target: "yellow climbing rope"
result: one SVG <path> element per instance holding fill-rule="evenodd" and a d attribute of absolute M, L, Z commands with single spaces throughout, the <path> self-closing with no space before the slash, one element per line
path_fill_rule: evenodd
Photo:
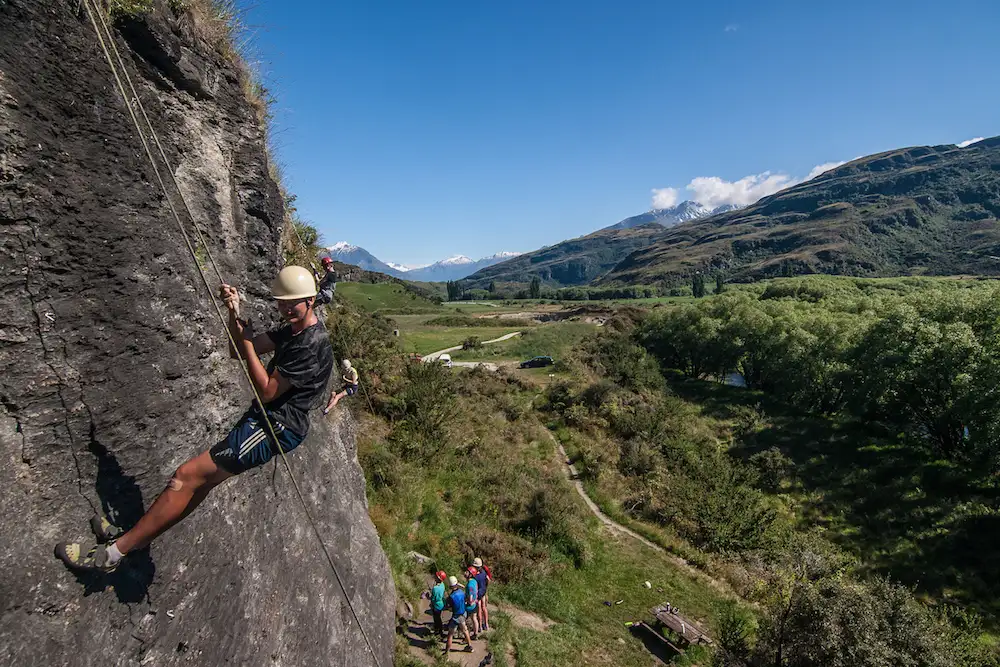
<path fill-rule="evenodd" d="M 221 284 L 225 281 L 198 224 L 177 181 L 166 155 L 124 64 L 104 15 L 92 0 L 82 0 L 100 45 L 151 166 L 191 257 L 199 274 L 230 344 L 235 351 L 239 349 L 205 273 L 198 260 L 196 248 L 183 224 L 159 170 L 151 149 L 132 104 L 139 109 L 149 132 L 188 216 L 193 224 L 199 241 L 204 249 Z M 241 367 L 259 407 L 268 432 L 277 447 L 299 501 L 324 554 L 345 601 L 365 641 L 368 650 L 376 667 L 381 667 L 380 661 L 355 609 L 330 552 L 314 519 L 308 509 L 305 499 L 272 424 L 264 409 L 264 403 L 253 381 L 245 361 L 241 359 Z M 122 74 L 132 94 L 130 98 L 123 83 Z"/>

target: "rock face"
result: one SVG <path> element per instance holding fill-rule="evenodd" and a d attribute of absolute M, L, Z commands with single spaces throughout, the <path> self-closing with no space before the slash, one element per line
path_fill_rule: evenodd
<path fill-rule="evenodd" d="M 180 463 L 222 438 L 250 400 L 238 366 L 228 358 L 223 333 L 129 120 L 85 14 L 76 1 L 2 0 L 0 12 L 0 534 L 0 665 L 374 665 L 280 462 L 222 484 L 192 515 L 108 578 L 73 576 L 51 554 L 56 541 L 88 537 L 87 520 L 98 509 L 127 527 L 141 515 Z M 208 43 L 192 15 L 175 15 L 163 2 L 147 19 L 117 24 L 116 41 L 224 275 L 250 295 L 247 307 L 262 328 L 274 320 L 265 285 L 278 268 L 283 199 L 268 174 L 264 132 L 241 90 L 239 72 Z M 289 460 L 383 666 L 391 664 L 395 595 L 388 564 L 370 520 L 349 416 L 326 420 L 314 413 L 311 435 Z"/>

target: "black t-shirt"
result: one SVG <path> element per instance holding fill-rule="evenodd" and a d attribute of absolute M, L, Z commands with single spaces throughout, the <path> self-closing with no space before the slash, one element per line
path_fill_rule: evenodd
<path fill-rule="evenodd" d="M 267 333 L 275 345 L 275 352 L 267 367 L 269 376 L 276 368 L 292 387 L 273 401 L 265 404 L 268 414 L 288 429 L 304 438 L 309 430 L 308 410 L 318 406 L 323 399 L 326 387 L 334 365 L 333 353 L 327 333 L 322 323 L 318 322 L 294 336 L 291 327 L 287 325 Z"/>

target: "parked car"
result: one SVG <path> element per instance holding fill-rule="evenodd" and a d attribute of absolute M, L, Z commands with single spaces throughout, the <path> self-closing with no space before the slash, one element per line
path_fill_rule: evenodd
<path fill-rule="evenodd" d="M 554 362 L 551 356 L 537 356 L 533 358 L 519 363 L 519 368 L 535 368 L 548 366 L 553 364 Z"/>
<path fill-rule="evenodd" d="M 452 368 L 453 364 L 452 360 L 449 354 L 441 354 L 438 358 L 439 362 L 448 368 Z"/>

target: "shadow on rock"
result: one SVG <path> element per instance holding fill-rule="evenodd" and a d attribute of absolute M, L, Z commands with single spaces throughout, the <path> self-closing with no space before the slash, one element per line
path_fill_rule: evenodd
<path fill-rule="evenodd" d="M 134 477 L 125 474 L 113 453 L 92 436 L 89 449 L 97 460 L 96 492 L 101 502 L 101 509 L 111 522 L 127 531 L 140 519 L 144 512 L 142 493 Z M 148 588 L 154 578 L 155 566 L 147 548 L 130 553 L 115 572 L 107 575 L 76 573 L 77 579 L 85 587 L 84 596 L 105 590 L 109 586 L 114 589 L 119 601 L 123 603 L 136 603 L 148 599 Z"/>

